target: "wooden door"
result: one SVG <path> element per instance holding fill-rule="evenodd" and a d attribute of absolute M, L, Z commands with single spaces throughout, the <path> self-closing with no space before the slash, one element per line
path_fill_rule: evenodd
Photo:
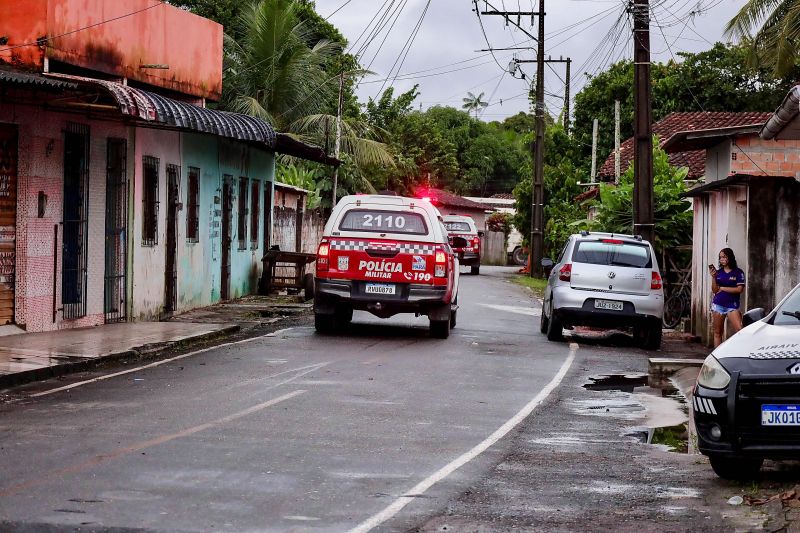
<path fill-rule="evenodd" d="M 177 222 L 179 199 L 179 183 L 180 167 L 173 165 L 167 165 L 167 207 L 166 230 L 166 252 L 165 275 L 165 296 L 164 307 L 165 315 L 169 316 L 176 311 L 177 305 Z"/>
<path fill-rule="evenodd" d="M 15 125 L 0 124 L 0 325 L 14 323 L 15 275 L 15 253 L 18 157 L 18 140 L 17 129 Z"/>

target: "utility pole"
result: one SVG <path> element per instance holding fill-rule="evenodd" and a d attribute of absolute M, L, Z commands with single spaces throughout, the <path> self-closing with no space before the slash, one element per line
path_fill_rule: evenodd
<path fill-rule="evenodd" d="M 614 153 L 615 157 L 615 183 L 618 183 L 620 178 L 621 170 L 620 133 L 620 101 L 615 99 L 615 149 Z"/>
<path fill-rule="evenodd" d="M 570 121 L 570 89 L 571 67 L 571 58 L 567 58 L 566 61 L 565 95 L 564 106 L 563 110 L 564 116 L 564 129 L 566 134 L 569 135 Z"/>
<path fill-rule="evenodd" d="M 649 0 L 633 0 L 632 11 L 634 22 L 634 106 L 635 110 L 634 127 L 635 152 L 634 159 L 634 233 L 653 243 L 654 237 L 653 165 L 652 154 L 651 97 L 649 15 Z"/>
<path fill-rule="evenodd" d="M 592 145 L 591 162 L 591 172 L 590 181 L 593 185 L 596 181 L 597 168 L 597 146 L 598 142 L 599 126 L 598 119 L 594 119 L 593 122 Z"/>
<path fill-rule="evenodd" d="M 543 177 L 544 143 L 545 126 L 544 121 L 544 41 L 545 37 L 544 26 L 544 0 L 539 0 L 538 25 L 537 69 L 536 82 L 536 138 L 534 150 L 534 178 L 532 190 L 532 210 L 530 244 L 531 262 L 529 277 L 534 277 L 542 274 L 541 261 L 543 257 L 543 216 L 544 200 Z"/>
<path fill-rule="evenodd" d="M 343 97 L 344 71 L 341 71 L 339 78 L 339 85 L 338 104 L 336 124 L 334 156 L 338 160 L 340 156 L 341 132 L 341 127 L 343 108 Z M 334 171 L 334 175 L 332 191 L 332 207 L 335 207 L 337 202 L 337 191 L 339 166 L 337 165 Z"/>

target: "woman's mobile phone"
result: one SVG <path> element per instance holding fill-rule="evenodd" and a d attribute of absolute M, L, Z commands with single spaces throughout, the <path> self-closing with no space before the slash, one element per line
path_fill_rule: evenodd
<path fill-rule="evenodd" d="M 714 265 L 713 264 L 709 264 L 708 267 L 710 269 L 714 268 Z"/>

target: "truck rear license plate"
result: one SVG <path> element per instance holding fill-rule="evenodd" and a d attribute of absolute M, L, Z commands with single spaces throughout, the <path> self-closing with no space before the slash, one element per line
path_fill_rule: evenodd
<path fill-rule="evenodd" d="M 800 426 L 800 405 L 762 405 L 762 426 Z"/>
<path fill-rule="evenodd" d="M 624 310 L 623 309 L 623 302 L 612 301 L 604 300 L 595 300 L 594 304 L 594 308 L 597 309 L 620 311 Z"/>
<path fill-rule="evenodd" d="M 367 283 L 365 292 L 368 294 L 395 295 L 395 285 L 391 284 L 379 284 Z"/>

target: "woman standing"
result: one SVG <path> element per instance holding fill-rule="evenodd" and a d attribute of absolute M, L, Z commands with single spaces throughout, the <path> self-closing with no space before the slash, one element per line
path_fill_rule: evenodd
<path fill-rule="evenodd" d="M 712 291 L 714 295 L 712 303 L 712 323 L 715 348 L 721 344 L 726 316 L 730 321 L 730 325 L 734 334 L 742 329 L 742 316 L 740 310 L 740 296 L 744 289 L 745 283 L 745 276 L 743 271 L 738 268 L 734 253 L 730 248 L 724 248 L 719 253 L 719 270 L 713 265 L 708 265 L 710 274 L 712 278 Z"/>

